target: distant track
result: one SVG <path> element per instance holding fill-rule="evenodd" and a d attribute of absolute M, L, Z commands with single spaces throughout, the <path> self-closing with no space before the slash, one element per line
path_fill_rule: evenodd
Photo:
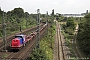
<path fill-rule="evenodd" d="M 74 50 L 75 55 L 76 55 L 76 59 L 79 60 L 83 59 L 81 60 L 88 60 L 84 58 L 86 57 L 83 58 L 83 57 L 79 50 L 77 45 L 75 44 L 77 43 L 76 40 L 79 27 L 78 24 L 77 24 L 74 35 L 73 42 L 74 45 L 72 45 L 76 47 L 73 47 L 77 50 Z M 76 52 L 77 52 L 78 53 L 76 53 Z"/>
<path fill-rule="evenodd" d="M 58 23 L 57 21 L 57 34 L 58 46 L 58 51 L 57 49 L 58 53 L 57 51 L 58 55 L 57 60 L 65 60 L 64 52 L 62 40 L 61 35 L 61 29 L 59 24 Z"/>

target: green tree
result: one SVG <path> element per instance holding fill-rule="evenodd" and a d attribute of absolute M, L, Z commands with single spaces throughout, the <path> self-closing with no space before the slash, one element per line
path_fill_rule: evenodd
<path fill-rule="evenodd" d="M 69 17 L 66 24 L 67 27 L 73 27 L 71 28 L 75 29 L 75 22 L 73 17 Z"/>
<path fill-rule="evenodd" d="M 47 56 L 46 55 L 45 51 L 41 49 L 34 49 L 32 52 L 32 54 L 29 59 L 32 60 L 49 60 Z"/>
<path fill-rule="evenodd" d="M 16 8 L 12 11 L 13 13 L 11 14 L 17 15 L 19 18 L 24 17 L 24 10 L 21 8 Z"/>
<path fill-rule="evenodd" d="M 87 54 L 87 57 L 88 55 L 90 59 L 90 13 L 88 14 L 83 18 L 85 18 L 85 22 L 79 24 L 79 28 L 78 37 L 77 37 L 79 42 L 81 43 L 79 44 L 82 51 Z"/>
<path fill-rule="evenodd" d="M 69 17 L 66 23 L 66 27 L 64 27 L 66 33 L 68 33 L 72 35 L 75 29 L 75 26 L 76 24 L 74 20 L 76 20 L 72 17 Z"/>

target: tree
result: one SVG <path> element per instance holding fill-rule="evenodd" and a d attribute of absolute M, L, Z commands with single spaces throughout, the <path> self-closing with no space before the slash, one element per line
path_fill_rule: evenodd
<path fill-rule="evenodd" d="M 2 21 L 3 11 L 0 9 L 0 24 Z"/>
<path fill-rule="evenodd" d="M 85 18 L 85 22 L 78 24 L 80 25 L 79 28 L 78 37 L 77 37 L 79 42 L 81 43 L 79 44 L 82 51 L 87 54 L 87 57 L 88 55 L 90 59 L 90 13 L 88 14 L 83 18 Z"/>
<path fill-rule="evenodd" d="M 69 17 L 67 21 L 66 26 L 69 27 L 73 28 L 74 31 L 75 27 L 75 22 L 73 17 Z"/>
<path fill-rule="evenodd" d="M 13 14 L 17 15 L 19 18 L 24 17 L 24 10 L 21 8 L 15 8 L 13 12 Z"/>

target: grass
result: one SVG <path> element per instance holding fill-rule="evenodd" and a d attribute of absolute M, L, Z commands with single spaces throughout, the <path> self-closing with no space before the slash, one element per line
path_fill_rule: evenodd
<path fill-rule="evenodd" d="M 40 44 L 40 48 L 45 50 L 47 57 L 48 55 L 49 60 L 52 60 L 52 54 L 53 52 L 51 48 L 49 47 L 50 45 L 46 40 L 42 40 Z"/>
<path fill-rule="evenodd" d="M 40 48 L 44 50 L 45 50 L 46 54 L 49 59 L 50 60 L 52 60 L 53 56 L 53 49 L 51 47 L 51 41 L 49 39 L 48 41 L 46 37 L 45 37 L 41 40 L 40 44 Z"/>
<path fill-rule="evenodd" d="M 72 45 L 72 41 L 73 37 L 72 39 L 73 35 L 72 36 L 68 34 L 63 31 L 64 32 L 62 32 L 65 37 L 64 37 L 67 45 L 68 45 L 71 55 L 69 59 L 70 60 L 76 60 L 75 55 L 73 50 L 74 50 Z"/>
<path fill-rule="evenodd" d="M 46 54 L 49 59 L 49 60 L 53 60 L 53 54 L 54 42 L 55 29 L 55 26 L 53 26 L 53 32 L 52 37 L 50 37 L 51 33 L 51 31 L 50 33 L 51 29 L 49 30 L 48 35 L 46 34 L 48 36 L 43 36 L 45 37 L 41 40 L 40 44 L 40 47 L 45 50 Z"/>
<path fill-rule="evenodd" d="M 80 58 L 79 54 L 76 48 L 76 44 L 78 46 L 78 44 L 79 44 L 77 40 L 76 39 L 76 43 L 77 44 L 73 43 L 74 44 L 73 46 L 71 41 L 73 40 L 73 34 L 70 39 L 70 35 L 64 32 L 64 30 L 62 30 L 62 34 L 63 34 L 67 44 L 70 50 L 70 51 L 72 54 L 70 58 L 70 60 L 76 60 L 75 56 L 75 52 L 80 59 L 81 57 Z M 84 59 L 86 57 L 84 53 L 82 53 L 79 47 L 78 48 L 78 49 Z"/>
<path fill-rule="evenodd" d="M 64 36 L 64 40 L 65 38 L 66 43 L 69 48 L 71 55 L 69 59 L 70 60 L 76 60 L 75 55 L 73 49 L 72 43 L 73 37 L 74 36 L 64 32 L 66 31 L 64 30 L 62 26 L 62 33 Z M 63 25 L 67 24 L 64 22 L 59 23 L 62 25 L 65 24 Z M 67 31 L 72 31 L 70 29 Z M 74 33 L 72 32 L 71 32 L 72 34 Z"/>

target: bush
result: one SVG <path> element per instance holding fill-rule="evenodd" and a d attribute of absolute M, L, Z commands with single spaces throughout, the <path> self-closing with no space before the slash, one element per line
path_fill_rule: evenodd
<path fill-rule="evenodd" d="M 32 52 L 32 54 L 29 59 L 32 60 L 49 60 L 47 56 L 45 51 L 39 48 L 38 49 L 34 49 Z"/>

